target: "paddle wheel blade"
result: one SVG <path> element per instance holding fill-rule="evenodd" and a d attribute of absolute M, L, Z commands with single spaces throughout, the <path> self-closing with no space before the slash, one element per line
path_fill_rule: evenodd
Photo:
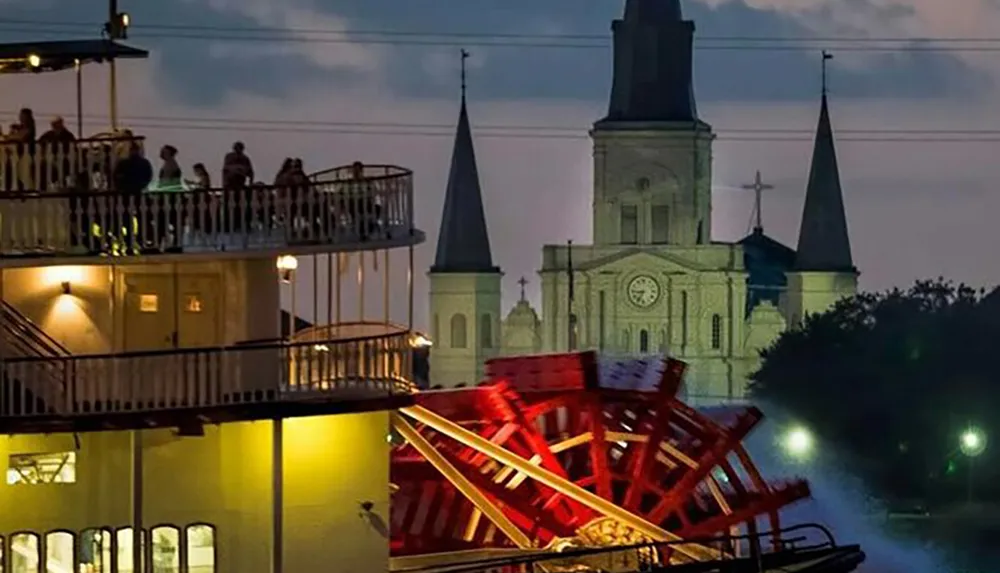
<path fill-rule="evenodd" d="M 585 353 L 496 359 L 487 363 L 487 381 L 479 387 L 420 393 L 415 404 L 393 415 L 394 430 L 406 441 L 393 449 L 390 481 L 394 484 L 391 527 L 393 557 L 492 549 L 557 549 L 674 541 L 669 552 L 656 558 L 675 563 L 712 560 L 758 548 L 718 540 L 732 533 L 779 529 L 779 509 L 809 496 L 808 485 L 802 480 L 774 483 L 763 480 L 741 443 L 762 419 L 761 411 L 751 407 L 696 411 L 677 398 L 686 365 L 675 360 L 608 361 L 589 351 Z"/>

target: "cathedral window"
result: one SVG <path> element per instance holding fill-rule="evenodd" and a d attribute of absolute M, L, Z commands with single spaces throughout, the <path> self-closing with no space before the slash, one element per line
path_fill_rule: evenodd
<path fill-rule="evenodd" d="M 631 205 L 623 204 L 621 207 L 620 221 L 621 233 L 620 239 L 622 244 L 638 244 L 638 209 L 636 205 Z"/>
<path fill-rule="evenodd" d="M 481 347 L 488 349 L 493 348 L 493 333 L 491 316 L 488 314 L 483 314 L 481 317 L 481 330 L 480 334 L 481 342 Z"/>
<path fill-rule="evenodd" d="M 641 354 L 645 354 L 649 353 L 649 334 L 647 330 L 644 329 L 639 332 L 639 351 Z"/>
<path fill-rule="evenodd" d="M 697 228 L 697 244 L 704 244 L 706 243 L 704 235 L 704 220 L 699 220 Z"/>
<path fill-rule="evenodd" d="M 651 210 L 652 244 L 665 244 L 669 243 L 669 237 L 670 215 L 669 206 L 665 205 L 652 205 Z"/>
<path fill-rule="evenodd" d="M 435 313 L 432 320 L 432 341 L 436 341 L 440 340 L 439 320 L 439 316 Z"/>
<path fill-rule="evenodd" d="M 465 314 L 456 314 L 452 316 L 450 323 L 450 344 L 452 348 L 462 349 L 467 347 L 467 327 Z"/>
<path fill-rule="evenodd" d="M 711 348 L 716 350 L 721 348 L 722 344 L 722 317 L 718 314 L 713 314 L 711 321 Z"/>

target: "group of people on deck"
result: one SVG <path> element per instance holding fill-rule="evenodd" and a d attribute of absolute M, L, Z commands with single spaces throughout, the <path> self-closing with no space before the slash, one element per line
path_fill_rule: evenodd
<path fill-rule="evenodd" d="M 70 193 L 73 244 L 84 244 L 82 232 L 96 224 L 104 228 L 100 234 L 112 236 L 113 242 L 128 238 L 130 243 L 160 250 L 166 244 L 179 245 L 177 234 L 189 229 L 220 232 L 246 231 L 287 224 L 300 231 L 311 229 L 304 237 L 315 236 L 332 220 L 322 214 L 327 209 L 335 213 L 334 224 L 356 226 L 361 239 L 365 240 L 379 228 L 383 209 L 382 200 L 347 192 L 332 202 L 318 202 L 310 195 L 311 181 L 300 158 L 285 158 L 271 186 L 255 180 L 254 166 L 242 142 L 236 141 L 223 160 L 220 185 L 215 185 L 204 163 L 193 164 L 190 178 L 186 178 L 175 145 L 165 145 L 160 148 L 158 172 L 146 156 L 141 141 L 126 130 L 78 141 L 59 116 L 51 118 L 49 130 L 38 138 L 33 110 L 26 108 L 20 111 L 18 120 L 5 134 L 0 128 L 0 161 L 8 161 L 0 166 L 0 188 L 14 191 Z M 174 191 L 216 190 L 216 194 L 237 192 L 237 202 L 227 199 L 222 206 L 207 195 L 184 193 L 175 199 L 168 197 Z M 126 213 L 114 214 L 122 208 L 106 205 L 90 193 L 113 190 L 122 195 Z M 351 168 L 351 179 L 363 180 L 365 172 L 364 165 L 357 161 Z M 275 203 L 274 189 L 282 190 L 284 200 Z"/>

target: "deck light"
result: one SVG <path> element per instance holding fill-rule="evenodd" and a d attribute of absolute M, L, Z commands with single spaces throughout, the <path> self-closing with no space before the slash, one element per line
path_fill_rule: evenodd
<path fill-rule="evenodd" d="M 419 334 L 415 334 L 411 339 L 411 346 L 414 348 L 427 348 L 433 346 L 433 342 L 425 336 Z"/>
<path fill-rule="evenodd" d="M 296 257 L 292 255 L 284 255 L 277 258 L 276 262 L 276 266 L 281 275 L 281 279 L 283 282 L 290 283 L 294 272 L 298 267 L 298 261 Z"/>

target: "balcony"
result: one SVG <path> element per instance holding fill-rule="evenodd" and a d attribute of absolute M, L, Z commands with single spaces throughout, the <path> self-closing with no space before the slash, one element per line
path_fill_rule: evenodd
<path fill-rule="evenodd" d="M 130 146 L 143 144 L 141 137 L 109 136 L 67 143 L 26 145 L 0 142 L 0 256 L 8 264 L 19 258 L 32 265 L 37 258 L 142 257 L 155 255 L 294 252 L 327 252 L 393 248 L 421 243 L 425 237 L 413 224 L 413 176 L 409 169 L 388 165 L 345 166 L 312 174 L 307 184 L 292 186 L 254 185 L 244 189 L 194 189 L 185 184 L 169 189 L 149 189 L 135 195 L 107 188 Z"/>
<path fill-rule="evenodd" d="M 57 355 L 8 358 L 4 363 L 0 403 L 0 432 L 43 432 L 136 427 L 175 426 L 264 418 L 378 409 L 407 403 L 412 391 L 413 350 L 410 332 L 390 327 L 377 334 L 347 338 L 338 335 L 323 337 L 326 326 L 298 334 L 294 340 L 253 342 L 224 347 L 103 355 Z"/>

